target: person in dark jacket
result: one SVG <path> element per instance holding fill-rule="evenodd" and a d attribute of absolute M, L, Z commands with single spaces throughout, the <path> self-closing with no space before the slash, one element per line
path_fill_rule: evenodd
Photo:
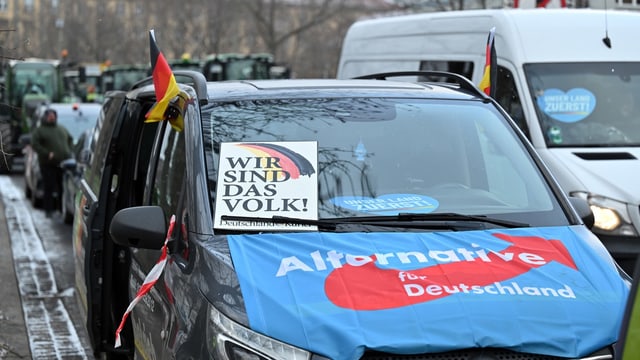
<path fill-rule="evenodd" d="M 35 129 L 32 136 L 31 144 L 38 156 L 38 161 L 42 177 L 44 191 L 43 206 L 47 217 L 51 217 L 55 209 L 55 195 L 60 196 L 62 188 L 62 169 L 60 166 L 60 162 L 70 157 L 73 144 L 73 139 L 66 128 L 57 124 L 57 114 L 55 110 L 51 109 L 46 109 L 42 117 L 40 126 Z"/>

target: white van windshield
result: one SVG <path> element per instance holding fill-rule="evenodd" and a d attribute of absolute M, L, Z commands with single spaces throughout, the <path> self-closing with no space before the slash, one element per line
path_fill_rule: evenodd
<path fill-rule="evenodd" d="M 561 63 L 525 64 L 524 69 L 534 106 L 548 147 L 623 147 L 640 145 L 640 62 L 608 63 Z"/>

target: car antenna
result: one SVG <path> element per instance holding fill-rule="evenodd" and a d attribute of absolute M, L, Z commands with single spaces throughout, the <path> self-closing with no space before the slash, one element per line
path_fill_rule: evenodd
<path fill-rule="evenodd" d="M 607 0 L 604 0 L 604 7 L 605 15 L 604 13 L 605 19 L 605 36 L 602 40 L 605 45 L 609 48 L 611 48 L 611 40 L 608 35 L 608 19 L 607 14 L 608 16 L 607 5 Z"/>

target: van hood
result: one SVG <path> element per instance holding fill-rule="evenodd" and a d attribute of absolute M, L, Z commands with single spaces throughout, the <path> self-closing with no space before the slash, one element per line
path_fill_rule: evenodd
<path fill-rule="evenodd" d="M 488 231 L 404 233 L 304 233 L 229 235 L 228 241 L 245 303 L 250 327 L 257 332 L 335 360 L 356 360 L 368 349 L 397 354 L 416 354 L 482 347 L 502 348 L 522 352 L 573 358 L 587 355 L 616 341 L 629 285 L 619 274 L 611 257 L 594 235 L 582 226 L 568 227 L 506 229 Z"/>
<path fill-rule="evenodd" d="M 568 186 L 565 182 L 560 181 L 562 186 L 569 192 L 576 190 L 583 190 L 587 189 L 592 193 L 636 204 L 640 204 L 640 194 L 637 180 L 640 175 L 640 148 L 590 149 L 573 148 L 569 149 L 561 148 L 555 148 L 540 152 L 553 173 L 558 174 L 564 173 L 572 177 L 572 184 L 578 183 L 582 186 Z M 559 180 L 562 176 L 557 176 Z"/>

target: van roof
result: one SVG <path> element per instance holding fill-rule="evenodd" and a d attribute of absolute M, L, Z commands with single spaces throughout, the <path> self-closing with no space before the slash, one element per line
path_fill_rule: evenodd
<path fill-rule="evenodd" d="M 306 79 L 284 79 L 280 80 L 235 80 L 207 82 L 206 87 L 207 96 L 209 101 L 232 101 L 239 99 L 309 98 L 330 96 L 341 97 L 378 96 L 451 99 L 468 100 L 472 99 L 485 101 L 485 97 L 479 90 L 473 91 L 454 83 L 438 82 L 421 82 L 413 83 L 404 81 L 384 80 L 370 80 Z M 141 97 L 155 97 L 155 90 L 151 83 L 126 92 L 127 97 L 133 99 Z M 112 94 L 125 94 L 125 91 L 117 91 Z"/>
<path fill-rule="evenodd" d="M 244 98 L 300 98 L 327 97 L 329 93 L 336 97 L 385 96 L 454 99 L 483 99 L 479 93 L 472 93 L 456 84 L 428 82 L 418 83 L 411 83 L 403 81 L 381 80 L 351 80 L 321 79 L 286 79 L 282 80 L 256 80 L 211 82 L 207 83 L 209 100 L 225 101 L 232 100 L 237 97 Z"/>
<path fill-rule="evenodd" d="M 376 38 L 395 37 L 414 38 L 411 42 L 416 43 L 421 35 L 430 34 L 437 35 L 474 33 L 468 43 L 473 44 L 473 53 L 484 54 L 487 35 L 492 27 L 496 26 L 496 48 L 499 59 L 502 51 L 509 49 L 514 53 L 501 55 L 520 62 L 563 62 L 586 61 L 638 61 L 640 54 L 636 39 L 637 35 L 640 31 L 640 13 L 621 10 L 574 9 L 564 8 L 554 9 L 538 8 L 536 9 L 496 9 L 437 12 L 395 16 L 357 21 L 349 30 L 347 36 L 357 41 L 366 41 Z M 361 47 L 351 45 L 343 47 L 343 52 L 351 52 L 366 51 L 366 46 Z M 602 40 L 607 34 L 611 41 L 611 48 L 606 47 Z M 451 47 L 451 52 L 456 52 L 461 46 Z M 424 44 L 421 48 L 426 49 L 428 45 Z M 384 51 L 395 51 L 391 48 Z M 430 53 L 427 49 L 422 53 Z"/>

